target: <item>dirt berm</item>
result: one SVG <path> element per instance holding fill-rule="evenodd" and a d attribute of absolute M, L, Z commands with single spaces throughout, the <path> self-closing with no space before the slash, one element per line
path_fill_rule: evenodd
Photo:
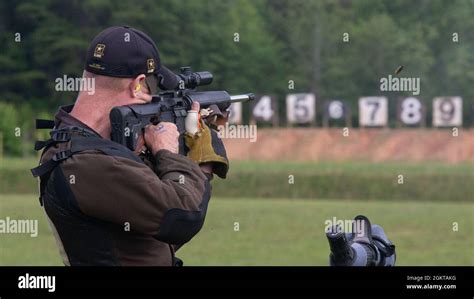
<path fill-rule="evenodd" d="M 344 136 L 342 128 L 323 129 L 319 128 L 287 128 L 275 129 L 268 128 L 257 130 L 257 142 L 250 142 L 249 138 L 238 139 L 234 138 L 223 138 L 230 160 L 299 161 L 370 161 L 374 162 L 389 161 L 401 161 L 412 162 L 435 161 L 451 163 L 474 162 L 474 129 L 460 129 L 457 136 L 453 136 L 453 131 L 449 129 L 350 129 L 348 136 Z"/>

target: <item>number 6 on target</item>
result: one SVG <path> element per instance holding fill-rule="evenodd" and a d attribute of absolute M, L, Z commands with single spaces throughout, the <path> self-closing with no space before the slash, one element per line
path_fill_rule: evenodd
<path fill-rule="evenodd" d="M 388 121 L 388 102 L 386 97 L 360 97 L 359 100 L 359 125 L 362 127 L 382 127 L 387 125 Z"/>

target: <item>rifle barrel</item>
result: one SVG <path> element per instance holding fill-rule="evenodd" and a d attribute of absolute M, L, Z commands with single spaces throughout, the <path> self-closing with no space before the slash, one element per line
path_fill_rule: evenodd
<path fill-rule="evenodd" d="M 255 99 L 255 95 L 251 93 L 247 94 L 234 95 L 230 96 L 230 101 L 231 103 L 238 102 L 242 102 L 251 101 Z"/>

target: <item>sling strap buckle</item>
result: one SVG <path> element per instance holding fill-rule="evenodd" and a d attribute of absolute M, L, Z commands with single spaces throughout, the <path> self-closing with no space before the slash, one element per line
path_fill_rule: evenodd
<path fill-rule="evenodd" d="M 58 162 L 59 162 L 68 158 L 72 155 L 72 154 L 71 150 L 66 150 L 64 151 L 60 151 L 54 154 L 52 158 L 53 161 Z"/>
<path fill-rule="evenodd" d="M 70 131 L 60 130 L 55 130 L 51 132 L 51 139 L 56 142 L 65 142 L 70 140 L 71 136 Z"/>

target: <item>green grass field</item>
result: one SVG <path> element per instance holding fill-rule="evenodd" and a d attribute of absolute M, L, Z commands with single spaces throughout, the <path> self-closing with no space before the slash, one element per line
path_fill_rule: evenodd
<path fill-rule="evenodd" d="M 388 201 L 306 200 L 230 198 L 213 198 L 210 204 L 205 224 L 201 232 L 178 252 L 177 256 L 183 259 L 186 265 L 327 265 L 329 249 L 324 233 L 324 221 L 335 216 L 339 219 L 351 219 L 358 214 L 363 214 L 369 217 L 373 223 L 381 224 L 397 247 L 397 265 L 474 265 L 474 241 L 472 237 L 474 229 L 474 204 L 467 202 L 448 203 L 444 202 Z M 35 238 L 25 235 L 4 234 L 0 236 L 0 265 L 61 265 L 57 249 L 36 195 L 0 195 L 0 218 L 8 217 L 15 219 L 39 219 L 39 235 Z M 234 231 L 234 222 L 239 222 L 239 231 Z M 453 222 L 458 222 L 458 231 L 453 231 Z"/>
<path fill-rule="evenodd" d="M 474 164 L 470 163 L 456 164 L 449 164 L 427 161 L 422 163 L 392 162 L 373 163 L 360 161 L 346 162 L 295 162 L 281 161 L 277 163 L 257 161 L 240 161 L 231 163 L 228 180 L 217 180 L 214 184 L 214 193 L 222 197 L 270 198 L 307 199 L 326 199 L 371 200 L 395 201 L 411 200 L 433 202 L 443 201 L 448 202 L 474 202 Z M 289 175 L 294 177 L 294 184 L 289 184 Z M 402 185 L 398 180 L 400 175 L 404 176 Z"/>
<path fill-rule="evenodd" d="M 231 198 L 238 197 L 253 198 L 324 199 L 332 198 L 354 200 L 374 200 L 395 201 L 411 200 L 433 202 L 474 202 L 474 164 L 465 163 L 461 164 L 445 164 L 437 162 L 411 163 L 402 162 L 398 163 L 391 162 L 373 163 L 360 161 L 348 162 L 307 162 L 289 162 L 281 161 L 277 163 L 257 161 L 231 161 L 230 171 L 226 180 L 216 179 L 213 183 L 214 196 Z M 37 183 L 28 170 L 37 164 L 36 160 L 32 158 L 21 159 L 17 158 L 0 159 L 0 194 L 32 194 L 37 192 Z M 398 180 L 399 175 L 403 175 L 404 183 L 399 185 Z M 289 184 L 289 175 L 294 176 L 294 184 Z"/>

